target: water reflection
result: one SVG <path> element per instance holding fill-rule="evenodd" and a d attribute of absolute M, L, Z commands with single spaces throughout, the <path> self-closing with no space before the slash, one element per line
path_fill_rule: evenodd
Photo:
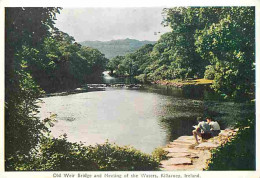
<path fill-rule="evenodd" d="M 164 106 L 165 113 L 164 114 L 160 119 L 161 124 L 165 129 L 166 127 L 168 135 L 167 140 L 171 141 L 179 137 L 179 136 L 188 135 L 192 135 L 191 133 L 193 129 L 193 127 L 196 123 L 196 118 L 199 117 L 203 117 L 203 102 L 199 100 L 195 100 L 189 99 L 180 98 L 172 97 L 171 100 L 172 102 L 169 103 Z"/>
<path fill-rule="evenodd" d="M 162 126 L 166 129 L 167 129 L 167 134 L 168 132 L 167 139 L 168 141 L 172 141 L 176 139 L 180 136 L 187 135 L 192 135 L 191 132 L 193 128 L 192 125 L 193 127 L 196 123 L 196 120 L 195 122 L 194 117 L 187 117 L 183 116 L 185 117 L 161 117 L 160 120 Z"/>

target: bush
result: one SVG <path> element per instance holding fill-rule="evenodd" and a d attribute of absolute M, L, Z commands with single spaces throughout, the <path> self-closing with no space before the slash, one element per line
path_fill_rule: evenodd
<path fill-rule="evenodd" d="M 23 164 L 16 168 L 16 170 L 39 171 L 93 171 L 98 170 L 98 166 L 92 158 L 92 154 L 91 150 L 81 144 L 73 143 L 67 141 L 66 136 L 61 138 L 57 138 L 43 137 L 39 147 L 32 152 L 32 158 L 30 162 L 23 161 Z"/>
<path fill-rule="evenodd" d="M 31 160 L 22 161 L 16 165 L 16 170 L 43 171 L 136 171 L 157 170 L 159 166 L 159 162 L 156 159 L 149 155 L 142 153 L 134 148 L 126 146 L 122 147 L 118 146 L 114 144 L 107 143 L 103 144 L 98 144 L 95 146 L 84 146 L 81 142 L 80 144 L 68 142 L 66 136 L 62 138 L 50 138 L 44 137 L 42 141 L 37 150 L 32 153 L 33 157 Z"/>
<path fill-rule="evenodd" d="M 127 146 L 121 147 L 114 144 L 106 143 L 104 144 L 99 144 L 94 147 L 90 148 L 93 152 L 93 160 L 98 164 L 99 168 L 99 170 L 110 171 L 140 171 L 157 170 L 159 166 L 159 162 L 156 160 L 151 156 L 147 154 L 142 153 L 134 148 L 132 147 Z"/>
<path fill-rule="evenodd" d="M 251 120 L 249 120 L 250 126 L 248 127 L 241 128 L 235 137 L 224 145 L 223 145 L 215 150 L 212 151 L 212 157 L 208 165 L 208 170 L 254 170 L 256 169 L 255 148 L 255 127 L 254 124 L 256 123 Z"/>
<path fill-rule="evenodd" d="M 154 158 L 159 161 L 167 159 L 167 156 L 165 156 L 169 153 L 166 151 L 164 151 L 162 147 L 159 147 L 155 149 L 152 153 L 153 158 Z"/>

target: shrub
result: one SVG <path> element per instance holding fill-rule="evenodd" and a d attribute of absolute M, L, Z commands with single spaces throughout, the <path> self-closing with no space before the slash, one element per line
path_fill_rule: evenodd
<path fill-rule="evenodd" d="M 93 158 L 98 165 L 99 166 L 99 170 L 110 171 L 142 171 L 153 170 L 157 170 L 159 166 L 159 162 L 149 155 L 141 152 L 132 147 L 127 146 L 121 147 L 114 144 L 111 144 L 107 142 L 107 143 L 103 144 L 99 144 L 94 147 L 92 147 L 93 154 Z"/>
<path fill-rule="evenodd" d="M 80 144 L 76 143 L 72 143 L 67 141 L 66 135 L 61 138 L 54 138 L 44 137 L 38 149 L 33 153 L 33 157 L 32 166 L 27 168 L 29 170 L 46 171 L 93 171 L 98 170 L 98 166 L 92 158 L 92 150 L 85 147 L 81 142 Z"/>
<path fill-rule="evenodd" d="M 255 125 L 254 118 L 253 121 L 249 119 L 249 127 L 245 127 L 241 128 L 235 137 L 224 145 L 223 145 L 215 150 L 212 151 L 212 157 L 208 165 L 208 170 L 254 170 L 256 169 L 255 160 L 256 162 L 255 155 L 255 128 L 254 123 Z"/>
<path fill-rule="evenodd" d="M 153 158 L 154 158 L 159 161 L 167 159 L 167 156 L 165 156 L 169 153 L 166 151 L 164 151 L 162 147 L 159 147 L 155 149 L 152 153 Z"/>
<path fill-rule="evenodd" d="M 51 171 L 136 171 L 157 170 L 159 166 L 159 162 L 156 159 L 149 155 L 142 153 L 134 148 L 127 146 L 121 147 L 114 144 L 107 143 L 103 144 L 98 144 L 95 146 L 85 146 L 81 143 L 72 143 L 67 141 L 66 136 L 60 138 L 52 138 L 44 137 L 41 143 L 37 149 L 31 154 L 33 155 L 31 160 L 22 161 L 16 165 L 16 170 L 24 170 Z"/>

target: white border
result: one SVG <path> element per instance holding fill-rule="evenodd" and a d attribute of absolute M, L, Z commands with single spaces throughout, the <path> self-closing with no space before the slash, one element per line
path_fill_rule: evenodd
<path fill-rule="evenodd" d="M 9 0 L 8 2 L 8 6 L 15 7 L 19 7 L 24 6 L 33 7 L 40 6 L 38 7 L 45 6 L 52 6 L 57 7 L 62 5 L 62 7 L 156 7 L 160 6 L 158 7 L 164 6 L 162 7 L 183 6 L 236 6 L 252 6 L 256 4 L 258 0 L 220 0 L 216 1 L 208 0 L 185 0 L 181 1 L 175 0 L 152 0 L 154 1 L 148 0 L 84 0 L 72 0 L 74 1 L 66 0 L 46 0 L 42 1 L 24 0 Z"/>
<path fill-rule="evenodd" d="M 0 114 L 1 118 L 0 129 L 0 177 L 43 177 L 53 177 L 53 174 L 59 172 L 4 172 L 4 157 L 3 153 L 4 147 L 4 101 L 3 103 L 4 95 L 4 7 L 72 7 L 80 7 L 78 8 L 87 7 L 113 7 L 117 8 L 124 7 L 163 7 L 186 6 L 256 6 L 256 65 L 257 63 L 256 72 L 256 81 L 257 85 L 256 90 L 256 96 L 257 100 L 256 107 L 256 118 L 257 118 L 260 118 L 260 112 L 258 111 L 259 105 L 258 99 L 259 97 L 259 89 L 258 85 L 260 81 L 259 57 L 260 45 L 259 47 L 260 37 L 259 33 L 260 25 L 260 0 L 221 0 L 217 1 L 209 0 L 162 0 L 65 0 L 46 0 L 42 1 L 36 0 L 0 0 L 0 69 L 0 79 L 1 83 L 0 88 Z M 172 172 L 170 171 L 165 173 L 174 174 L 172 173 L 181 174 L 184 178 L 184 174 L 197 174 L 199 173 L 201 177 L 223 177 L 256 178 L 260 178 L 259 149 L 259 121 L 256 119 L 256 126 L 257 130 L 256 137 L 256 147 L 257 152 L 256 156 L 257 160 L 257 171 L 203 171 L 178 171 Z M 129 174 L 134 173 L 140 174 L 143 173 L 153 173 L 157 175 L 161 175 L 161 172 L 129 172 Z M 91 174 L 95 174 L 98 172 L 87 172 Z M 70 172 L 73 174 L 77 175 L 77 172 Z M 115 172 L 124 174 L 127 172 Z M 61 172 L 62 174 L 65 172 Z"/>

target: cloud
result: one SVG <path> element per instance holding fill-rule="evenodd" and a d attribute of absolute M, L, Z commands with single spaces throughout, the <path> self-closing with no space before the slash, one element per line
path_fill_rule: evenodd
<path fill-rule="evenodd" d="M 169 28 L 166 28 L 161 25 L 161 21 L 163 20 L 161 13 L 163 8 L 75 8 L 71 9 L 67 8 L 61 11 L 61 14 L 57 15 L 56 26 L 61 30 L 65 32 L 74 37 L 76 41 L 95 40 L 104 41 L 116 39 L 132 38 L 140 40 L 158 40 L 159 35 L 154 35 L 154 32 L 160 31 L 162 35 L 162 33 L 169 31 Z"/>

